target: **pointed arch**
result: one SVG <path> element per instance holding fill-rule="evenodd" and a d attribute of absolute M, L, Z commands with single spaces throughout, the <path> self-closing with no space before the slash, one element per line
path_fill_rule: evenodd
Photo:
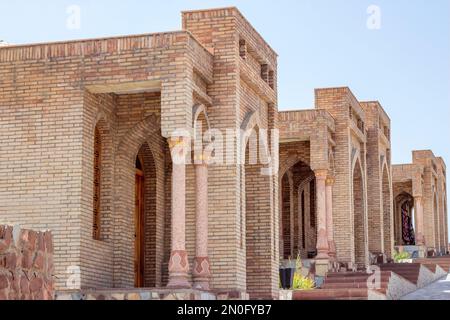
<path fill-rule="evenodd" d="M 164 195 L 165 159 L 159 155 L 158 150 L 167 145 L 166 140 L 161 136 L 159 116 L 153 114 L 137 124 L 125 134 L 119 143 L 116 154 L 115 181 L 114 180 L 115 192 L 114 207 L 115 207 L 113 239 L 114 239 L 114 286 L 125 287 L 133 286 L 135 282 L 135 267 L 134 263 L 135 253 L 133 249 L 135 245 L 135 226 L 134 222 L 135 202 L 135 190 L 136 158 L 143 145 L 149 146 L 145 153 L 153 158 L 156 174 L 152 177 L 156 183 L 156 194 Z M 164 196 L 159 196 L 155 198 L 156 214 L 156 239 L 163 240 L 164 224 Z M 159 245 L 156 249 L 155 275 L 154 280 L 157 286 L 161 284 L 161 269 L 164 246 Z M 153 279 L 145 280 L 144 283 L 153 283 Z M 145 171 L 145 157 L 143 163 Z"/>

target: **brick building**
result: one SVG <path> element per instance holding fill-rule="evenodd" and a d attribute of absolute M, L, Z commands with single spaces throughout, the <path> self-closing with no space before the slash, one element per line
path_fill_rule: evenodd
<path fill-rule="evenodd" d="M 319 270 L 327 271 L 336 260 L 359 268 L 369 264 L 371 253 L 390 256 L 394 250 L 395 174 L 391 171 L 390 120 L 378 102 L 359 102 L 348 88 L 316 89 L 315 109 L 278 113 L 277 94 L 277 55 L 236 8 L 182 12 L 182 31 L 64 42 L 9 46 L 0 48 L 0 223 L 19 224 L 25 228 L 50 229 L 54 237 L 55 286 L 60 290 L 67 289 L 68 267 L 80 267 L 80 280 L 76 288 L 110 288 L 147 287 L 194 288 L 253 298 L 278 298 L 278 269 L 281 258 L 300 256 L 315 258 Z M 434 207 L 432 222 L 424 222 L 423 230 L 430 247 L 440 250 L 447 241 L 445 164 L 442 159 L 428 160 L 428 153 L 415 152 L 414 161 L 426 168 L 424 179 L 435 187 L 424 184 L 424 215 Z M 429 190 L 437 190 L 434 204 L 428 200 Z M 259 161 L 250 161 L 257 152 Z"/>
<path fill-rule="evenodd" d="M 427 250 L 434 254 L 444 254 L 448 252 L 448 228 L 447 211 L 446 178 L 446 167 L 443 159 L 435 156 L 431 150 L 412 151 L 412 164 L 398 165 L 393 166 L 394 200 L 394 240 L 396 246 L 413 245 L 421 247 L 422 251 Z"/>

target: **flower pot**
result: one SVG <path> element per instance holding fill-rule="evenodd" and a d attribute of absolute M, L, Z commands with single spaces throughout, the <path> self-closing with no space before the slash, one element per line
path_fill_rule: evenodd
<path fill-rule="evenodd" d="M 281 288 L 286 290 L 291 289 L 292 289 L 293 285 L 293 281 L 295 270 L 295 268 L 280 268 L 279 271 L 281 284 Z"/>

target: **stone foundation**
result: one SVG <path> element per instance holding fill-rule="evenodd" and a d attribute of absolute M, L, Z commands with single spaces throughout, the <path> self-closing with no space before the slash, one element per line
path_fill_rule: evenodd
<path fill-rule="evenodd" d="M 0 300 L 52 300 L 53 296 L 53 249 L 52 236 L 50 232 L 38 232 L 30 230 L 22 230 L 18 227 L 0 225 Z"/>
<path fill-rule="evenodd" d="M 94 290 L 82 290 L 64 291 L 56 292 L 55 296 L 55 300 L 247 300 L 249 299 L 248 295 L 240 292 L 211 292 L 189 289 L 178 289 L 180 290 L 161 288 L 156 288 L 154 289 L 116 289 Z"/>

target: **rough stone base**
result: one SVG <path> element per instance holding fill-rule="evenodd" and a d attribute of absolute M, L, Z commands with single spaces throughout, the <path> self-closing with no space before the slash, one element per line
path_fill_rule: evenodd
<path fill-rule="evenodd" d="M 151 288 L 147 289 L 115 289 L 93 290 L 83 290 L 59 291 L 55 293 L 55 300 L 249 300 L 248 294 L 241 292 L 212 292 L 190 289 L 179 289 L 157 288 Z"/>
<path fill-rule="evenodd" d="M 197 290 L 187 289 L 177 289 L 179 290 L 171 289 L 106 289 L 104 290 L 88 290 L 60 291 L 55 293 L 55 300 L 216 300 L 216 295 L 212 293 Z"/>

